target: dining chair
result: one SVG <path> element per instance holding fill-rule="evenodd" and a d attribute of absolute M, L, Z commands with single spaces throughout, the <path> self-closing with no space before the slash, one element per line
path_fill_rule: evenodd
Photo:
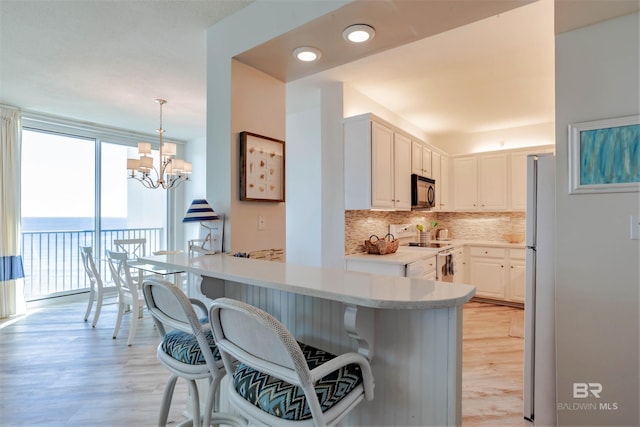
<path fill-rule="evenodd" d="M 129 307 L 132 312 L 130 330 L 127 344 L 131 346 L 136 332 L 138 319 L 142 316 L 142 312 L 144 305 L 144 298 L 139 292 L 136 284 L 132 279 L 127 259 L 127 253 L 121 252 L 107 251 L 107 259 L 113 280 L 116 286 L 118 294 L 118 311 L 117 320 L 112 338 L 116 339 L 125 310 Z"/>
<path fill-rule="evenodd" d="M 94 262 L 92 247 L 88 246 L 89 247 L 80 247 L 80 251 L 82 262 L 90 284 L 90 288 L 89 299 L 87 309 L 84 318 L 84 322 L 88 321 L 94 302 L 97 303 L 92 322 L 92 327 L 96 327 L 97 322 L 98 322 L 105 296 L 117 296 L 117 290 L 115 286 L 106 287 L 103 282 L 102 278 Z"/>
<path fill-rule="evenodd" d="M 215 402 L 221 380 L 226 373 L 212 335 L 205 304 L 197 299 L 189 299 L 175 284 L 162 279 L 152 278 L 144 281 L 143 292 L 148 310 L 163 338 L 157 349 L 157 359 L 172 373 L 164 389 L 158 425 L 162 427 L 166 425 L 175 386 L 179 377 L 187 380 L 193 404 L 192 419 L 185 422 L 196 427 L 200 426 L 200 415 L 199 393 L 196 380 L 205 378 L 209 379 L 209 388 L 207 402 L 203 416 L 203 425 L 209 426 L 211 422 L 222 422 L 233 425 L 245 425 L 244 420 L 227 414 L 218 414 L 212 419 L 212 412 L 215 408 Z M 201 317 L 196 312 L 196 308 L 201 312 Z"/>
<path fill-rule="evenodd" d="M 373 400 L 374 381 L 368 360 L 358 353 L 350 352 L 337 356 L 317 348 L 296 341 L 290 332 L 274 317 L 262 310 L 246 303 L 227 298 L 215 299 L 209 310 L 209 318 L 215 340 L 226 370 L 231 376 L 229 380 L 229 404 L 239 413 L 249 420 L 249 424 L 321 426 L 335 425 L 364 399 Z"/>
<path fill-rule="evenodd" d="M 126 252 L 129 259 L 134 259 L 142 256 L 146 256 L 146 245 L 147 241 L 146 238 L 134 238 L 130 239 L 117 239 L 113 240 L 113 244 L 117 252 Z"/>

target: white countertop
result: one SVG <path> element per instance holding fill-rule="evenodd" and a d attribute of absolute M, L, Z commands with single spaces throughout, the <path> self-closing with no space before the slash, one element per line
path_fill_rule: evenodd
<path fill-rule="evenodd" d="M 164 267 L 184 270 L 190 273 L 267 288 L 274 289 L 367 307 L 386 309 L 433 309 L 460 306 L 472 298 L 475 293 L 475 286 L 449 283 L 421 279 L 378 275 L 268 261 L 240 258 L 222 254 L 190 257 L 185 253 L 143 257 L 142 261 Z"/>
<path fill-rule="evenodd" d="M 399 246 L 397 253 L 383 255 L 369 254 L 364 252 L 345 256 L 345 259 L 349 259 L 368 262 L 384 263 L 405 265 L 437 254 L 439 251 L 447 248 L 432 248 L 413 246 Z M 449 247 L 450 248 L 464 246 L 462 245 L 471 246 L 494 247 L 506 248 L 525 249 L 524 242 L 515 244 L 506 242 L 492 241 L 462 240 L 457 239 L 446 241 L 433 240 L 433 242 L 442 243 L 449 243 L 453 246 Z"/>

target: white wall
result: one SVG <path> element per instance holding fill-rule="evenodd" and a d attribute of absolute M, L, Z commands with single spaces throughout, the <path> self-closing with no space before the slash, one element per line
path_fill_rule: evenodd
<path fill-rule="evenodd" d="M 342 269 L 344 265 L 344 171 L 343 114 L 342 104 L 343 100 L 342 84 L 334 82 L 317 82 L 310 84 L 306 80 L 287 84 L 287 138 L 291 149 L 288 153 L 288 189 L 292 192 L 287 205 L 287 262 Z"/>
<path fill-rule="evenodd" d="M 288 203 L 286 207 L 287 223 L 287 263 L 302 264 L 320 266 L 322 258 L 322 229 L 321 225 L 322 211 L 322 147 L 320 115 L 320 89 L 298 91 L 294 85 L 287 85 L 287 178 L 286 182 Z M 290 111 L 288 107 L 301 98 L 308 99 L 295 111 Z"/>
<path fill-rule="evenodd" d="M 640 193 L 617 193 L 594 195 L 568 195 L 567 163 L 567 125 L 572 123 L 639 114 L 640 101 L 639 32 L 639 14 L 633 14 L 556 36 L 556 110 L 557 166 L 556 198 L 557 203 L 556 278 L 557 399 L 559 404 L 575 404 L 596 403 L 596 410 L 558 410 L 559 425 L 639 425 L 639 332 L 640 240 L 630 240 L 630 215 L 640 213 Z M 573 399 L 573 384 L 577 382 L 602 383 L 601 398 Z M 616 410 L 599 409 L 601 403 L 618 405 Z"/>

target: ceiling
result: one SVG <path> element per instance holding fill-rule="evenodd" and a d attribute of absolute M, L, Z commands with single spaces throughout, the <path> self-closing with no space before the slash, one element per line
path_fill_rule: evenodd
<path fill-rule="evenodd" d="M 250 4 L 251 0 L 215 1 L 200 0 L 144 2 L 133 0 L 14 1 L 0 0 L 0 103 L 32 111 L 151 134 L 158 127 L 158 109 L 153 100 L 160 97 L 169 100 L 164 109 L 164 126 L 167 138 L 187 140 L 204 136 L 206 127 L 206 28 Z M 479 19 L 477 14 L 463 15 L 458 6 L 475 2 L 445 1 L 417 2 L 404 0 L 376 2 L 379 6 L 426 3 L 443 6 L 432 10 L 427 19 L 410 20 L 406 15 L 396 22 L 388 11 L 374 16 L 372 23 L 378 30 L 373 46 L 345 53 L 344 45 L 337 45 L 344 56 L 332 62 L 330 51 L 323 55 L 324 61 L 302 73 L 293 73 L 288 44 L 301 41 L 302 34 L 314 35 L 320 20 L 237 57 L 285 81 L 301 78 L 313 73 L 315 77 L 343 81 L 430 134 L 445 134 L 474 132 L 553 121 L 553 33 L 553 0 L 511 2 L 484 0 L 484 4 L 501 3 L 501 9 L 488 9 L 490 17 L 451 31 L 446 30 Z M 636 11 L 639 3 L 635 0 L 577 2 L 570 0 L 556 0 L 556 32 Z M 358 2 L 331 14 L 333 25 L 340 28 L 351 19 L 365 19 L 374 2 Z M 330 27 L 319 25 L 326 39 L 332 37 Z M 282 51 L 278 60 L 267 50 L 275 47 Z M 508 11 L 515 4 L 524 6 Z"/>

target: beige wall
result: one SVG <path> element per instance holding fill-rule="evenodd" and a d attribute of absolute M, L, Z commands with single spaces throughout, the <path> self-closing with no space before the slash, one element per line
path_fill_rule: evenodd
<path fill-rule="evenodd" d="M 277 248 L 285 249 L 286 235 L 286 218 L 285 203 L 250 201 L 239 201 L 239 132 L 247 131 L 285 141 L 285 84 L 249 66 L 233 60 L 232 67 L 231 111 L 232 115 L 231 126 L 232 133 L 231 162 L 231 205 L 229 221 L 230 241 L 231 247 L 226 250 L 233 252 Z M 258 216 L 263 216 L 265 220 L 265 228 L 262 232 L 258 230 Z M 286 161 L 286 143 L 285 145 L 285 163 Z"/>

